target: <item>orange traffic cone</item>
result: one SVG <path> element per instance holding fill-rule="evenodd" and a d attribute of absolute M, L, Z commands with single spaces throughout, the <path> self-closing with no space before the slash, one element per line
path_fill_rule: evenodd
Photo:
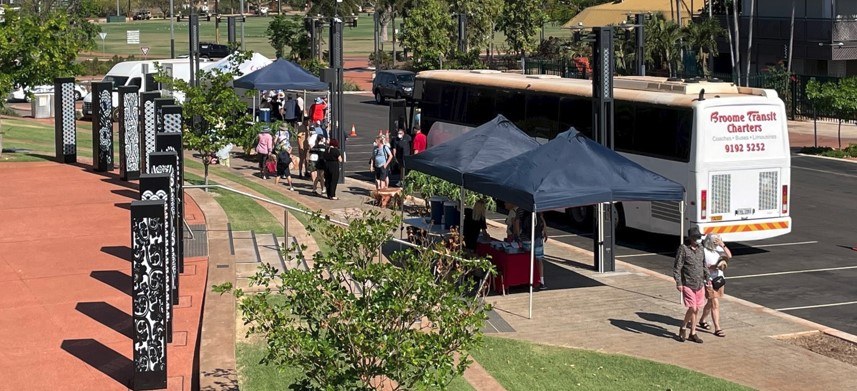
<path fill-rule="evenodd" d="M 352 124 L 351 132 L 349 136 L 350 137 L 357 137 L 356 128 L 354 124 Z"/>

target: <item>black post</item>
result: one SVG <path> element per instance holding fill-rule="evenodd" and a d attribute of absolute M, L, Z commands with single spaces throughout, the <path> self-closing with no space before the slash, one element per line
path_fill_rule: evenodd
<path fill-rule="evenodd" d="M 163 173 L 153 174 L 141 174 L 139 182 L 140 199 L 144 201 L 149 200 L 164 200 L 165 230 L 165 249 L 164 272 L 167 288 L 164 295 L 167 338 L 167 343 L 172 343 L 173 317 L 173 305 L 178 296 L 178 291 L 176 267 L 177 246 L 175 205 L 174 180 L 172 171 L 175 166 L 175 153 L 157 153 L 153 156 L 154 166 L 159 171 L 164 171 Z"/>
<path fill-rule="evenodd" d="M 76 163 L 77 152 L 76 149 L 76 128 L 75 113 L 74 78 L 57 78 L 54 80 L 55 128 L 55 148 L 57 160 L 62 163 Z"/>
<path fill-rule="evenodd" d="M 94 171 L 112 171 L 114 168 L 113 155 L 113 122 L 112 115 L 113 111 L 112 94 L 113 84 L 110 82 L 96 82 L 91 84 L 92 88 L 92 110 L 93 167 Z"/>
<path fill-rule="evenodd" d="M 332 101 L 331 129 L 334 137 L 338 140 L 342 153 L 345 154 L 347 148 L 346 143 L 347 142 L 343 128 L 343 102 L 344 98 L 343 89 L 343 26 L 342 19 L 335 17 L 330 21 L 329 34 L 329 64 L 334 73 L 331 83 Z M 340 163 L 340 173 L 338 179 L 338 183 L 344 183 L 344 165 Z"/>
<path fill-rule="evenodd" d="M 157 137 L 158 152 L 176 152 L 176 183 L 175 188 L 177 208 L 176 208 L 178 221 L 177 226 L 177 236 L 181 242 L 183 239 L 184 230 L 183 219 L 184 215 L 183 182 L 183 173 L 184 163 L 183 158 L 182 137 L 181 133 L 159 133 Z M 183 249 L 180 245 L 177 250 L 177 255 L 178 272 L 184 272 L 183 253 Z"/>
<path fill-rule="evenodd" d="M 133 358 L 131 386 L 133 390 L 145 390 L 167 388 L 166 294 L 165 263 L 166 240 L 165 225 L 165 203 L 162 199 L 148 201 L 133 201 L 130 208 L 131 212 L 132 284 L 132 306 Z"/>
<path fill-rule="evenodd" d="M 380 10 L 376 10 L 373 15 L 374 23 L 374 39 L 375 67 L 376 71 L 381 69 L 381 62 L 379 48 L 380 50 Z"/>
<path fill-rule="evenodd" d="M 636 75 L 641 76 L 645 76 L 644 45 L 645 30 L 644 32 L 645 14 L 636 14 L 635 19 L 635 31 L 636 49 L 635 51 Z"/>
<path fill-rule="evenodd" d="M 227 19 L 227 28 L 228 42 L 231 48 L 237 43 L 236 30 L 237 21 L 237 17 L 233 16 L 229 16 Z"/>
<path fill-rule="evenodd" d="M 189 53 L 190 75 L 190 85 L 197 85 L 196 77 L 196 73 L 199 69 L 199 15 L 193 10 L 189 18 Z"/>
<path fill-rule="evenodd" d="M 137 86 L 121 86 L 118 88 L 119 100 L 119 127 L 120 159 L 119 163 L 120 171 L 120 178 L 125 181 L 139 179 L 140 171 L 140 143 L 139 120 L 139 92 Z"/>
<path fill-rule="evenodd" d="M 614 150 L 613 125 L 614 121 L 613 90 L 614 60 L 612 27 L 594 27 L 593 31 L 595 38 L 593 54 L 594 64 L 592 78 L 593 114 L 593 135 L 599 143 Z M 614 246 L 613 203 L 604 203 L 596 205 L 596 213 L 594 221 L 594 248 L 596 267 L 599 272 L 608 272 L 615 271 Z"/>
<path fill-rule="evenodd" d="M 463 13 L 458 13 L 458 48 L 461 53 L 466 52 L 467 48 L 466 33 L 467 35 L 467 15 Z"/>

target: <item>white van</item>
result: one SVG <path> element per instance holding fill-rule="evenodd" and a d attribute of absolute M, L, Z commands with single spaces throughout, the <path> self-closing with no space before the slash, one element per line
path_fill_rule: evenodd
<path fill-rule="evenodd" d="M 170 64 L 173 69 L 173 77 L 184 80 L 189 80 L 190 74 L 190 65 L 188 59 L 167 59 L 163 60 L 139 61 L 128 61 L 119 63 L 113 66 L 101 81 L 113 83 L 114 89 L 112 95 L 112 102 L 114 109 L 114 118 L 116 118 L 115 111 L 119 104 L 118 93 L 116 88 L 120 86 L 138 86 L 139 92 L 158 91 L 160 88 L 159 84 L 153 79 L 157 72 L 156 64 L 163 66 Z M 84 118 L 90 118 L 92 114 L 92 94 L 91 92 L 83 98 L 83 109 L 82 113 Z"/>

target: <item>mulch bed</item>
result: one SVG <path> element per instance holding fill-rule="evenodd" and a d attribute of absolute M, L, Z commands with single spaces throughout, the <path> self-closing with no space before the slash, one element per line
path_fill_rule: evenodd
<path fill-rule="evenodd" d="M 785 339 L 786 342 L 802 347 L 816 353 L 844 362 L 851 365 L 857 366 L 857 344 L 840 338 L 823 333 L 813 333 L 797 337 Z"/>

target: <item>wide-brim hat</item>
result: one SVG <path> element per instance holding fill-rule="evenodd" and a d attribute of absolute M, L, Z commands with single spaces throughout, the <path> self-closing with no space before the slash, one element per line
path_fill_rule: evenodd
<path fill-rule="evenodd" d="M 698 227 L 693 227 L 688 230 L 687 235 L 690 238 L 695 240 L 699 239 L 703 236 L 702 235 Z"/>
<path fill-rule="evenodd" d="M 317 97 L 315 100 L 315 103 L 322 103 L 323 101 L 321 97 Z"/>
<path fill-rule="evenodd" d="M 286 131 L 290 130 L 289 129 L 288 124 L 284 122 L 279 125 L 279 130 Z"/>
<path fill-rule="evenodd" d="M 264 126 L 261 130 L 260 132 L 263 133 L 270 133 L 271 130 L 269 126 Z"/>

